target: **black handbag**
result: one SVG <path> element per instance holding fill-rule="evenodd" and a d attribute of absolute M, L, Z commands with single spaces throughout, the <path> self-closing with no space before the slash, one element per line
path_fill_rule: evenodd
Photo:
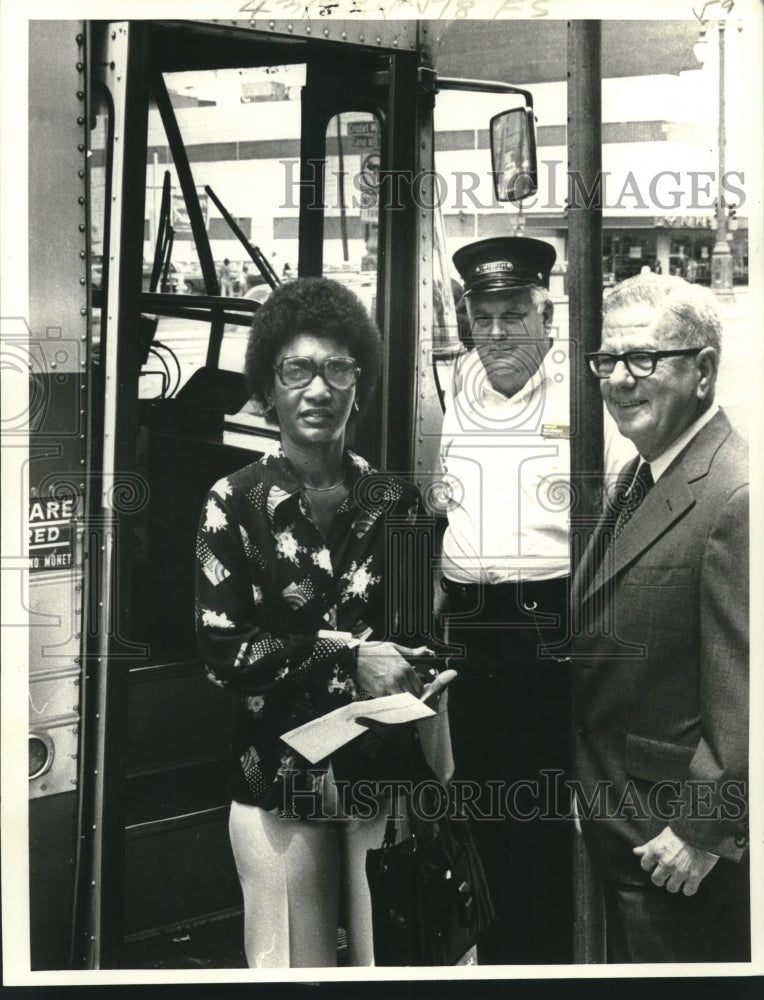
<path fill-rule="evenodd" d="M 445 815 L 437 820 L 426 820 L 416 816 L 407 797 L 407 810 L 412 836 L 396 844 L 396 821 L 388 818 L 382 847 L 367 851 L 366 870 L 372 905 L 374 954 L 376 966 L 453 966 L 475 943 L 495 918 L 483 868 L 464 815 L 454 816 L 452 799 Z"/>

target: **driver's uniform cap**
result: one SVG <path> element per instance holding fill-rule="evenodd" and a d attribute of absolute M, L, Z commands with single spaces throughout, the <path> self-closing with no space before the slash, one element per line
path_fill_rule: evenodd
<path fill-rule="evenodd" d="M 453 261 L 464 283 L 466 293 L 516 288 L 531 285 L 538 285 L 548 289 L 550 273 L 556 259 L 556 251 L 552 245 L 543 241 L 526 237 L 495 237 L 475 242 L 461 248 L 453 256 Z"/>

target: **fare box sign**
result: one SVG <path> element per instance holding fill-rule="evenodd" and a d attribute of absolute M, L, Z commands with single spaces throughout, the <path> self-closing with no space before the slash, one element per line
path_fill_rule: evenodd
<path fill-rule="evenodd" d="M 73 497 L 60 500 L 48 498 L 35 497 L 30 499 L 28 523 L 30 571 L 38 571 L 56 569 L 69 569 L 73 564 L 73 530 L 77 499 Z"/>

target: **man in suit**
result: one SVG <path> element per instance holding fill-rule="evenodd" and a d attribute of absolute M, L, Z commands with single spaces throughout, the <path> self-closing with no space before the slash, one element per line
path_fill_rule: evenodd
<path fill-rule="evenodd" d="M 623 282 L 606 298 L 601 349 L 587 358 L 621 434 L 632 440 L 639 454 L 622 472 L 572 582 L 576 799 L 586 847 L 604 890 L 609 960 L 614 962 L 743 961 L 750 959 L 747 809 L 748 689 L 748 533 L 747 449 L 713 399 L 721 349 L 721 322 L 713 294 L 674 277 L 648 273 Z"/>

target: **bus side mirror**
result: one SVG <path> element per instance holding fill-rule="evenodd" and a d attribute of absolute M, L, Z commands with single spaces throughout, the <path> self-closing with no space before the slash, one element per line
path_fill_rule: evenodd
<path fill-rule="evenodd" d="M 537 192 L 538 186 L 535 123 L 532 107 L 520 107 L 503 112 L 491 118 L 490 127 L 492 166 L 495 192 L 497 200 L 518 203 Z"/>

